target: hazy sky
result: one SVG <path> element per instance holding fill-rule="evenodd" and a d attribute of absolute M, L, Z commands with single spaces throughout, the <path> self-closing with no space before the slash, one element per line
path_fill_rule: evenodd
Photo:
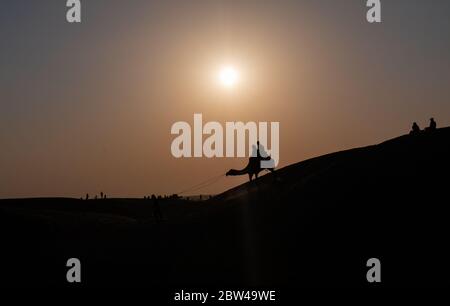
<path fill-rule="evenodd" d="M 433 115 L 440 126 L 450 125 L 450 0 L 382 0 L 382 24 L 368 24 L 364 0 L 256 1 L 156 1 L 82 0 L 82 24 L 66 23 L 66 0 L 1 0 L 0 9 L 0 198 L 36 196 L 79 196 L 104 192 L 111 196 L 141 196 L 152 193 L 171 194 L 234 168 L 244 168 L 247 159 L 175 159 L 170 152 L 172 123 L 182 120 L 192 123 L 194 113 L 202 113 L 204 121 L 280 121 L 280 167 L 311 157 L 339 150 L 376 143 L 408 132 L 412 122 L 416 121 L 423 127 Z M 218 86 L 215 77 L 219 66 L 229 63 L 236 66 L 242 73 L 242 82 L 231 91 Z M 225 178 L 201 193 L 217 193 L 244 181 L 247 177 Z"/>

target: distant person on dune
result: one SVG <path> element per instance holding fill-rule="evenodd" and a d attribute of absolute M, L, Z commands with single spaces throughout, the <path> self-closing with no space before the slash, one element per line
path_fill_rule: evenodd
<path fill-rule="evenodd" d="M 434 119 L 435 118 L 431 118 L 430 120 L 430 124 L 428 128 L 427 128 L 424 130 L 429 132 L 431 131 L 435 131 L 437 129 L 437 125 Z"/>
<path fill-rule="evenodd" d="M 421 132 L 420 128 L 416 122 L 414 122 L 412 128 L 412 130 L 410 132 L 411 135 L 416 135 L 420 133 Z"/>

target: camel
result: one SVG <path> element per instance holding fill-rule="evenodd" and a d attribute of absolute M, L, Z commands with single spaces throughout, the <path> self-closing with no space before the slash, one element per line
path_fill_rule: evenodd
<path fill-rule="evenodd" d="M 262 170 L 267 170 L 273 173 L 276 170 L 273 168 L 261 168 L 261 160 L 269 160 L 272 158 L 269 156 L 264 158 L 262 157 L 251 157 L 249 158 L 249 162 L 245 168 L 241 170 L 237 170 L 233 169 L 229 170 L 226 174 L 226 176 L 236 176 L 248 174 L 249 176 L 249 180 L 252 181 L 253 177 L 254 174 L 257 180 L 259 172 L 264 171 Z"/>

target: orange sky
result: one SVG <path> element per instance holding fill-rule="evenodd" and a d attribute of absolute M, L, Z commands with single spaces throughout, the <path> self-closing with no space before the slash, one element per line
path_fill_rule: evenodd
<path fill-rule="evenodd" d="M 448 1 L 398 1 L 383 5 L 383 24 L 368 24 L 365 19 L 366 7 L 359 1 L 267 1 L 191 1 L 99 1 L 85 3 L 82 24 L 66 24 L 64 10 L 51 1 L 34 4 L 24 1 L 11 1 L 1 13 L 0 34 L 2 38 L 0 84 L 1 99 L 0 126 L 0 198 L 38 196 L 80 196 L 104 192 L 111 196 L 141 196 L 153 193 L 171 194 L 225 172 L 230 168 L 243 168 L 246 159 L 175 159 L 171 154 L 171 125 L 177 121 L 193 122 L 193 113 L 202 113 L 205 121 L 269 121 L 280 121 L 280 167 L 314 156 L 348 148 L 372 144 L 407 132 L 413 120 L 424 126 L 433 115 L 441 126 L 450 124 L 450 61 Z M 216 81 L 218 67 L 229 63 L 242 71 L 242 81 L 232 92 L 219 87 Z M 227 177 L 200 192 L 217 193 L 245 181 L 247 177 Z"/>

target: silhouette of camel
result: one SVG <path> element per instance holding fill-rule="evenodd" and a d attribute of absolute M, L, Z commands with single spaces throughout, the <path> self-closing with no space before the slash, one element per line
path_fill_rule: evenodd
<path fill-rule="evenodd" d="M 261 168 L 261 160 L 268 160 L 272 159 L 269 157 L 263 158 L 253 157 L 249 157 L 249 162 L 245 168 L 240 170 L 232 169 L 229 170 L 226 174 L 226 176 L 236 176 L 248 174 L 249 176 L 249 180 L 252 181 L 253 177 L 254 174 L 257 179 L 259 173 L 264 170 L 268 170 L 272 172 L 274 172 L 274 168 Z"/>
<path fill-rule="evenodd" d="M 275 171 L 274 168 L 261 168 L 261 161 L 267 161 L 271 160 L 271 156 L 263 157 L 261 156 L 259 146 L 259 141 L 257 142 L 256 153 L 255 151 L 252 153 L 252 157 L 249 158 L 249 161 L 247 165 L 244 169 L 238 170 L 234 169 L 230 169 L 226 174 L 226 176 L 236 176 L 248 174 L 249 176 L 249 180 L 252 181 L 254 175 L 256 179 L 257 179 L 260 172 L 264 170 L 267 170 L 273 173 Z M 254 148 L 255 149 L 255 146 L 253 146 Z"/>

